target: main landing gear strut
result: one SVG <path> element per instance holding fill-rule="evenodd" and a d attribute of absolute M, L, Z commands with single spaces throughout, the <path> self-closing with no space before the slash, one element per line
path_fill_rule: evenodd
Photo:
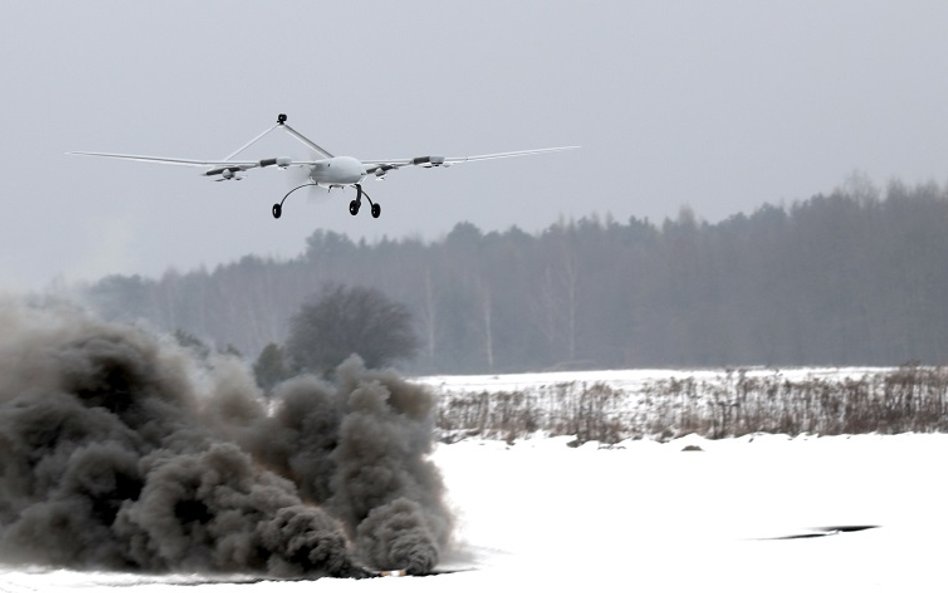
<path fill-rule="evenodd" d="M 355 184 L 357 191 L 357 195 L 356 199 L 351 201 L 349 205 L 350 214 L 354 216 L 359 213 L 363 196 L 367 199 L 370 205 L 370 210 L 372 218 L 379 218 L 381 211 L 380 204 L 373 202 L 368 193 L 363 190 L 361 184 Z"/>
<path fill-rule="evenodd" d="M 371 216 L 376 219 L 380 217 L 381 212 L 381 208 L 379 204 L 372 201 L 368 193 L 363 190 L 361 184 L 355 184 L 357 191 L 357 197 L 349 203 L 349 213 L 354 216 L 359 213 L 364 196 L 369 203 Z M 285 202 L 289 196 L 298 190 L 306 187 L 319 185 L 316 183 L 310 182 L 298 186 L 292 189 L 285 194 L 280 202 L 273 204 L 271 212 L 275 219 L 279 219 L 282 214 L 282 209 Z"/>

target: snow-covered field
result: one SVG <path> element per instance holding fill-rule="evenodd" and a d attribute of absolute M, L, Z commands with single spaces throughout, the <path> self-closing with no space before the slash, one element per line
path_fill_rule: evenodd
<path fill-rule="evenodd" d="M 944 538 L 948 524 L 948 481 L 943 470 L 948 454 L 948 434 L 790 438 L 776 434 L 710 441 L 691 436 L 665 443 L 642 440 L 602 449 L 592 442 L 577 448 L 567 447 L 568 437 L 526 439 L 515 444 L 472 439 L 437 447 L 433 458 L 443 472 L 458 519 L 456 552 L 442 563 L 445 569 L 470 569 L 432 577 L 278 582 L 239 576 L 208 578 L 0 569 L 0 591 L 103 590 L 131 586 L 149 591 L 168 591 L 186 584 L 192 589 L 215 591 L 503 591 L 525 587 L 539 591 L 598 590 L 689 591 L 912 591 L 945 589 Z M 818 533 L 817 528 L 871 525 L 878 528 L 811 538 L 774 539 Z M 701 451 L 682 451 L 688 445 L 696 445 Z"/>
<path fill-rule="evenodd" d="M 948 526 L 948 483 L 941 468 L 948 452 L 947 435 L 902 435 L 788 439 L 777 435 L 717 441 L 686 439 L 660 444 L 643 440 L 612 449 L 598 449 L 593 444 L 570 450 L 562 439 L 521 442 L 509 448 L 502 444 L 467 441 L 438 449 L 437 457 L 462 516 L 462 533 L 482 567 L 476 576 L 485 584 L 513 581 L 532 587 L 601 587 L 652 590 L 894 590 L 943 589 L 944 535 Z M 762 539 L 808 533 L 813 528 L 851 525 L 879 525 L 879 529 L 808 539 Z M 682 452 L 686 444 L 698 444 L 702 452 Z"/>

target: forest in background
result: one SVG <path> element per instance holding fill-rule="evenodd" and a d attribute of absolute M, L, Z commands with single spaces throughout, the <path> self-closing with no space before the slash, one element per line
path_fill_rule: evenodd
<path fill-rule="evenodd" d="M 554 369 L 771 365 L 897 365 L 909 362 L 948 363 L 948 189 L 933 183 L 910 187 L 894 181 L 883 192 L 864 182 L 850 182 L 840 189 L 786 206 L 770 205 L 711 224 L 698 219 L 688 208 L 659 224 L 634 217 L 624 222 L 596 216 L 561 222 L 533 235 L 516 228 L 486 234 L 470 223 L 460 223 L 443 238 L 429 242 L 414 238 L 355 242 L 333 231 L 315 230 L 300 256 L 283 261 L 249 255 L 234 263 L 186 272 L 169 271 L 158 279 L 122 275 L 110 276 L 82 290 L 85 298 L 104 318 L 147 322 L 171 332 L 182 330 L 222 348 L 233 346 L 252 361 L 267 344 L 285 341 L 290 318 L 328 283 L 376 288 L 409 308 L 421 345 L 418 356 L 401 367 L 416 373 L 473 373 Z"/>

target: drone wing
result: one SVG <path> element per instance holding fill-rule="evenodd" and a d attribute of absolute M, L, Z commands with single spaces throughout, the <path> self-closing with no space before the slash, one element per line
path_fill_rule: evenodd
<path fill-rule="evenodd" d="M 468 162 L 489 160 L 518 157 L 577 149 L 580 146 L 564 146 L 547 148 L 525 150 L 488 154 L 454 157 L 432 156 L 423 156 L 406 159 L 378 160 L 369 160 L 363 161 L 367 174 L 374 174 L 380 177 L 388 171 L 406 166 L 421 166 L 427 168 L 453 165 Z"/>
<path fill-rule="evenodd" d="M 70 152 L 71 155 L 91 156 L 154 163 L 198 167 L 206 168 L 212 167 L 203 174 L 209 176 L 223 175 L 225 179 L 232 177 L 235 173 L 252 169 L 268 167 L 274 165 L 284 168 L 292 166 L 313 166 L 317 161 L 309 160 L 305 161 L 297 160 L 287 157 L 280 157 L 257 160 L 204 160 L 111 153 L 87 152 Z"/>
<path fill-rule="evenodd" d="M 259 165 L 257 161 L 221 161 L 189 159 L 150 156 L 110 153 L 88 152 L 77 152 L 67 153 L 71 155 L 91 156 L 136 161 L 189 166 L 204 167 L 223 166 L 228 165 L 238 167 L 244 167 L 251 168 Z"/>

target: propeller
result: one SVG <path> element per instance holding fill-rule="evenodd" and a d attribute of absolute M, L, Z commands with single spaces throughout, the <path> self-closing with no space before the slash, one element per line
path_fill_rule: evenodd
<path fill-rule="evenodd" d="M 285 172 L 286 182 L 289 187 L 287 189 L 312 181 L 309 175 L 310 171 L 310 168 L 306 166 L 294 166 L 292 167 L 288 167 Z M 311 158 L 315 159 L 320 157 L 311 154 Z"/>

